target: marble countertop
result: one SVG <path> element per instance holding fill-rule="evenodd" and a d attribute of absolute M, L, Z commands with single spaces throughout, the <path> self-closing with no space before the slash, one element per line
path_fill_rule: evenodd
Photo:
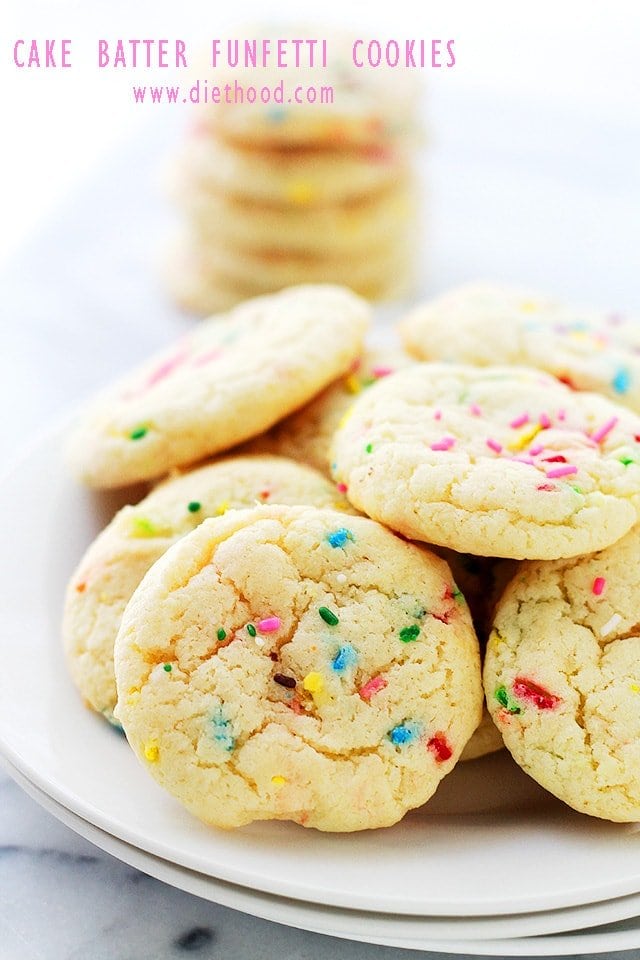
<path fill-rule="evenodd" d="M 534 111 L 527 117 L 517 103 L 506 103 L 496 105 L 436 105 L 440 141 L 429 164 L 432 212 L 423 286 L 435 289 L 478 276 L 525 282 L 572 296 L 625 308 L 635 305 L 637 268 L 628 252 L 640 217 L 630 200 L 634 172 L 628 130 L 611 125 L 605 140 L 618 157 L 614 178 L 599 147 L 603 134 L 572 118 L 555 118 L 559 135 L 553 145 L 553 122 Z M 193 322 L 173 311 L 161 289 L 157 239 L 168 234 L 170 216 L 160 196 L 156 169 L 176 133 L 164 125 L 141 130 L 137 142 L 98 173 L 0 275 L 1 306 L 0 399 L 4 411 L 0 438 L 9 457 L 74 403 Z M 304 960 L 420 958 L 426 955 L 340 941 L 262 921 L 198 899 L 135 871 L 83 840 L 44 811 L 0 771 L 0 960 L 166 960 L 183 955 L 232 960 Z M 567 256 L 573 242 L 576 256 Z"/>

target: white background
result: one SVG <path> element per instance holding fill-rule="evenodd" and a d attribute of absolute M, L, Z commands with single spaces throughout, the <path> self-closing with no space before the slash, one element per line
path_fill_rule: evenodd
<path fill-rule="evenodd" d="M 154 108 L 132 105 L 129 91 L 132 82 L 145 82 L 145 73 L 96 69 L 97 37 L 182 37 L 193 40 L 224 34 L 231 7 L 235 21 L 257 19 L 267 5 L 275 15 L 311 22 L 345 21 L 359 27 L 364 36 L 403 37 L 455 37 L 458 62 L 454 71 L 429 71 L 426 77 L 435 111 L 455 90 L 488 100 L 509 94 L 540 115 L 548 108 L 567 109 L 587 118 L 605 141 L 610 124 L 637 123 L 640 98 L 640 4 L 618 0 L 576 2 L 572 0 L 483 0 L 416 3 L 405 0 L 321 0 L 273 0 L 273 4 L 244 0 L 228 4 L 199 0 L 92 0 L 3 0 L 0 12 L 0 196 L 0 262 L 20 248 L 24 240 L 121 140 L 131 136 Z M 68 37 L 74 41 L 72 70 L 17 70 L 12 63 L 13 41 L 18 38 Z M 169 70 L 155 72 L 150 82 L 170 81 Z M 531 142 L 532 155 L 541 144 Z"/>

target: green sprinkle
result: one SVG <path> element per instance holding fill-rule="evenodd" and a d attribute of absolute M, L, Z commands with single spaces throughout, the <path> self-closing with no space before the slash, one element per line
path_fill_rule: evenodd
<path fill-rule="evenodd" d="M 190 513 L 195 513 L 201 510 L 201 503 L 197 501 L 192 501 L 188 503 L 187 508 Z"/>
<path fill-rule="evenodd" d="M 571 487 L 577 494 L 581 495 L 583 494 L 583 490 L 578 486 L 571 485 Z"/>
<path fill-rule="evenodd" d="M 225 629 L 221 627 L 217 631 L 217 638 L 220 642 L 225 640 L 227 635 Z"/>
<path fill-rule="evenodd" d="M 170 672 L 172 671 L 172 667 L 171 663 L 165 663 L 163 666 L 164 671 L 166 672 Z"/>
<path fill-rule="evenodd" d="M 465 599 L 463 593 L 456 585 L 452 593 L 452 598 L 456 600 L 460 600 L 460 602 L 465 602 Z"/>
<path fill-rule="evenodd" d="M 148 427 L 144 426 L 140 426 L 133 429 L 129 434 L 129 438 L 135 441 L 143 438 L 148 432 Z"/>
<path fill-rule="evenodd" d="M 152 521 L 144 517 L 132 517 L 132 532 L 134 536 L 141 537 L 155 537 L 158 533 L 158 528 Z"/>
<path fill-rule="evenodd" d="M 498 703 L 511 714 L 521 714 L 521 708 L 511 701 L 506 689 L 505 686 L 500 686 L 495 691 L 494 696 Z"/>
<path fill-rule="evenodd" d="M 373 445 L 372 443 L 368 443 L 365 448 L 366 453 L 370 454 L 371 453 L 373 449 Z"/>
<path fill-rule="evenodd" d="M 257 633 L 256 628 L 251 622 L 246 625 L 246 629 L 248 633 L 251 637 L 255 637 Z"/>
<path fill-rule="evenodd" d="M 409 626 L 403 627 L 400 631 L 399 635 L 402 642 L 407 643 L 416 640 L 420 633 L 420 627 L 414 624 Z"/>
<path fill-rule="evenodd" d="M 333 611 L 326 607 L 323 606 L 318 609 L 319 614 L 323 620 L 325 622 L 329 625 L 334 626 L 339 623 L 339 618 Z"/>
<path fill-rule="evenodd" d="M 623 456 L 620 458 L 620 462 L 625 466 L 627 466 L 635 462 L 631 457 L 627 456 Z"/>

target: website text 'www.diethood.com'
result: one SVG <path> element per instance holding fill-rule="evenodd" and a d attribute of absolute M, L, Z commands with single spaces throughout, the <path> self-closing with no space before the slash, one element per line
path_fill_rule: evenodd
<path fill-rule="evenodd" d="M 286 104 L 306 104 L 329 105 L 334 104 L 334 88 L 330 85 L 293 85 L 287 86 L 283 80 L 275 84 L 259 86 L 235 82 L 217 85 L 206 80 L 198 80 L 188 88 L 168 85 L 133 85 L 132 90 L 134 103 L 169 104 L 209 104 L 250 104 L 257 103 L 281 105 Z"/>

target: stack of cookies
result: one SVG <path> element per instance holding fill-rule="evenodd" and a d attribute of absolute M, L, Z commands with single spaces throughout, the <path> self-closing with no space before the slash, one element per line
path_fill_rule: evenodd
<path fill-rule="evenodd" d="M 285 84 L 284 103 L 239 102 L 198 105 L 189 137 L 172 173 L 172 192 L 183 222 L 166 267 L 172 293 L 180 306 L 199 314 L 225 309 L 245 298 L 271 292 L 296 283 L 342 283 L 369 300 L 387 299 L 405 293 L 410 287 L 419 240 L 417 233 L 419 197 L 413 163 L 419 133 L 418 92 L 409 71 L 357 69 L 351 59 L 351 43 L 336 35 L 327 41 L 327 67 L 236 70 L 230 76 L 215 76 L 221 88 L 241 85 L 273 90 Z M 327 102 L 295 103 L 296 91 L 314 91 L 318 98 L 324 88 Z"/>
<path fill-rule="evenodd" d="M 364 340 L 371 313 L 365 302 L 344 288 L 299 287 L 248 302 L 211 320 L 98 399 L 77 429 L 71 447 L 73 470 L 89 486 L 113 487 L 170 476 L 138 503 L 125 507 L 88 549 L 68 586 L 63 631 L 72 676 L 87 705 L 125 729 L 129 743 L 148 772 L 194 814 L 212 825 L 231 827 L 262 819 L 282 819 L 333 832 L 388 826 L 427 800 L 456 763 L 507 746 L 517 763 L 548 790 L 579 811 L 614 821 L 640 820 L 640 422 L 634 390 L 636 369 L 627 352 L 637 335 L 634 321 L 576 311 L 530 294 L 485 288 L 459 291 L 413 312 L 399 327 L 408 349 L 430 360 L 413 361 L 398 348 L 381 354 Z M 479 321 L 488 316 L 505 325 L 491 364 L 485 355 L 490 326 L 473 348 Z"/>

